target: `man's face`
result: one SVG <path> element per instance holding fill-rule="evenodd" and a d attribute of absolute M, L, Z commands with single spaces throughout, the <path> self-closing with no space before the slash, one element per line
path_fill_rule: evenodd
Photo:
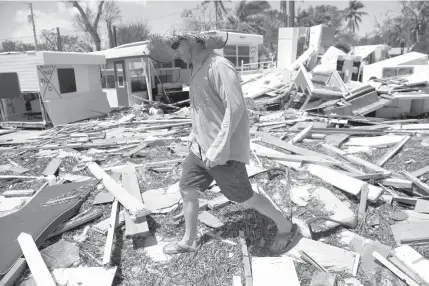
<path fill-rule="evenodd" d="M 185 40 L 181 40 L 177 49 L 179 56 L 184 62 L 190 63 L 191 61 L 191 46 L 189 42 L 189 40 L 183 39 Z"/>

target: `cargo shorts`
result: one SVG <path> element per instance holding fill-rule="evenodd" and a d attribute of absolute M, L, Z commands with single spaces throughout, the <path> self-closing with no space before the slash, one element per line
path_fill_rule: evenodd
<path fill-rule="evenodd" d="M 239 203 L 245 202 L 253 196 L 253 190 L 249 180 L 245 164 L 241 162 L 232 160 L 228 161 L 224 165 L 220 165 L 210 168 L 206 167 L 203 160 L 191 151 L 190 151 L 183 164 L 182 174 L 179 185 L 180 189 L 189 190 L 204 191 L 209 188 L 214 179 L 224 196 L 230 200 Z"/>

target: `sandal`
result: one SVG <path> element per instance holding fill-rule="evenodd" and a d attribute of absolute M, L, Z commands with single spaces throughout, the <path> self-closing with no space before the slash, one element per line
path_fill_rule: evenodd
<path fill-rule="evenodd" d="M 195 252 L 199 250 L 200 246 L 194 247 L 186 245 L 179 244 L 178 242 L 174 242 L 164 246 L 163 249 L 164 254 L 168 254 L 169 255 L 174 254 L 178 254 L 190 252 Z"/>
<path fill-rule="evenodd" d="M 270 248 L 269 249 L 271 252 L 279 255 L 283 254 L 288 251 L 289 247 L 290 247 L 291 243 L 297 239 L 299 235 L 299 229 L 298 225 L 292 223 L 292 227 L 291 232 L 283 233 L 277 233 L 273 242 Z M 280 240 L 278 239 L 287 240 L 287 242 L 282 248 L 275 250 L 273 247 L 274 242 Z"/>

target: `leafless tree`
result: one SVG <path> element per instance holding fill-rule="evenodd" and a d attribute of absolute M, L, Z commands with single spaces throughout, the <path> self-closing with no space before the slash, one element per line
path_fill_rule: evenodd
<path fill-rule="evenodd" d="M 115 41 L 113 31 L 113 25 L 116 21 L 121 19 L 122 18 L 120 9 L 114 1 L 106 1 L 104 5 L 102 17 L 105 22 L 106 22 L 109 40 L 109 47 L 112 48 L 115 46 Z"/>

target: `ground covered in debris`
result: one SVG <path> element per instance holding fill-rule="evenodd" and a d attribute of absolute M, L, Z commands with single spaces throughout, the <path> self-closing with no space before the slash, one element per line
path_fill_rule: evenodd
<path fill-rule="evenodd" d="M 103 120 L 93 120 L 85 124 L 73 124 L 49 130 L 36 136 L 30 135 L 24 141 L 14 142 L 4 137 L 0 166 L 5 166 L 0 182 L 0 195 L 11 190 L 42 190 L 48 178 L 50 185 L 63 184 L 94 176 L 86 167 L 85 162 L 95 162 L 114 178 L 113 167 L 123 165 L 128 162 L 134 164 L 141 194 L 159 188 L 168 189 L 179 181 L 181 173 L 181 164 L 173 160 L 184 159 L 188 151 L 187 140 L 190 129 L 189 114 L 183 109 L 184 115 L 178 114 L 147 116 L 138 111 L 115 113 Z M 209 212 L 222 221 L 224 226 L 214 229 L 199 221 L 198 225 L 201 248 L 198 252 L 171 256 L 162 254 L 162 246 L 169 242 L 181 239 L 184 232 L 183 220 L 178 222 L 175 218 L 181 211 L 181 203 L 178 201 L 161 213 L 155 212 L 146 217 L 150 233 L 142 237 L 128 238 L 125 234 L 126 224 L 116 228 L 110 264 L 119 266 L 112 285 L 232 285 L 232 276 L 239 276 L 245 281 L 242 246 L 239 237 L 239 230 L 244 231 L 250 257 L 275 257 L 268 249 L 276 233 L 276 227 L 271 220 L 252 210 L 231 202 Z M 251 177 L 251 182 L 268 195 L 288 218 L 304 221 L 314 217 L 337 215 L 336 210 L 327 208 L 323 201 L 310 194 L 319 188 L 326 188 L 354 214 L 358 215 L 362 197 L 347 192 L 308 172 L 304 158 L 299 168 L 287 167 L 271 155 L 263 154 L 256 150 L 251 152 L 252 164 L 268 171 Z M 386 197 L 415 198 L 424 191 L 413 183 L 414 192 L 382 185 L 380 179 L 368 179 L 368 183 L 384 189 L 375 202 L 368 202 L 364 217 L 351 232 L 393 248 L 398 247 L 390 227 L 407 219 L 409 215 L 398 215 L 415 208 L 411 205 L 399 205 L 397 201 L 386 203 Z M 85 186 L 82 191 L 91 191 L 76 215 L 102 211 L 102 216 L 46 240 L 38 249 L 42 250 L 62 239 L 76 244 L 79 248 L 79 258 L 71 267 L 101 267 L 106 244 L 106 235 L 95 230 L 95 226 L 111 216 L 111 203 L 92 205 L 98 193 L 108 191 L 101 180 L 97 186 Z M 345 134 L 353 128 L 353 119 L 347 119 L 340 125 L 332 118 L 321 119 L 308 113 L 298 113 L 292 110 L 267 112 L 253 109 L 251 113 L 252 142 L 281 153 L 290 155 L 279 147 L 260 140 L 260 130 L 278 138 L 282 137 L 297 122 L 287 122 L 292 114 L 306 124 L 324 121 L 327 129 L 343 129 Z M 424 130 L 406 134 L 412 136 L 398 152 L 383 165 L 385 169 L 395 173 L 405 170 L 413 172 L 428 165 L 429 160 L 422 143 L 428 136 Z M 349 285 L 356 279 L 363 285 L 403 285 L 402 281 L 385 267 L 378 265 L 371 278 L 361 267 L 366 261 L 360 261 L 356 277 L 346 271 L 329 271 L 337 275 L 337 280 Z M 312 240 L 350 251 L 350 246 L 342 240 L 343 226 L 330 227 L 322 220 L 312 224 Z M 313 276 L 319 269 L 312 264 L 296 259 L 294 265 L 301 285 L 310 285 Z M 321 145 L 326 142 L 326 135 L 314 140 L 308 135 L 292 145 L 332 157 Z M 355 156 L 374 164 L 398 143 L 392 143 L 385 147 L 356 153 Z M 60 166 L 50 177 L 42 175 L 54 158 L 61 158 Z M 209 201 L 222 195 L 215 186 L 201 194 L 200 198 Z M 169 122 L 144 124 L 143 120 L 164 120 L 182 120 L 183 126 L 168 127 Z M 428 260 L 429 256 L 429 245 L 415 245 L 411 242 L 410 246 Z M 16 285 L 31 285 L 31 272 L 28 268 L 18 280 Z M 2 199 L 0 217 L 19 211 L 20 206 L 7 210 Z M 296 190 L 302 188 L 309 190 L 309 196 L 296 200 Z M 366 134 L 352 135 L 348 138 L 373 137 L 371 131 Z M 334 156 L 339 162 L 335 166 L 340 167 L 347 161 L 341 156 Z M 263 117 L 278 112 L 278 117 L 262 122 Z M 358 165 L 353 166 L 366 174 L 375 173 Z M 347 151 L 346 140 L 334 146 Z M 151 136 L 151 140 L 142 149 L 135 149 Z M 284 142 L 294 138 L 297 132 L 284 136 Z M 379 135 L 387 135 L 395 132 L 385 128 Z M 329 135 L 329 130 L 315 132 Z M 426 181 L 425 176 L 419 176 L 422 183 Z M 89 225 L 86 235 L 82 238 L 82 234 Z M 156 240 L 155 247 L 147 244 Z M 428 218 L 419 220 L 429 224 Z M 274 121 L 273 126 L 263 124 Z"/>

